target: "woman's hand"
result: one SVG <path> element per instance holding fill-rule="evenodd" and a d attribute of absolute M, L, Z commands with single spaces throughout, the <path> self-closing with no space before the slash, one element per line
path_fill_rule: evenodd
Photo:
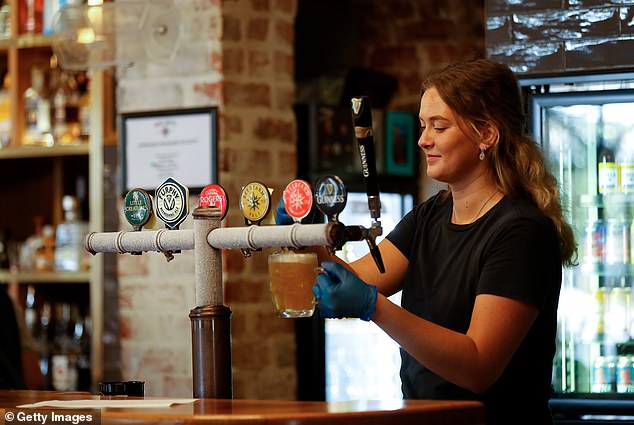
<path fill-rule="evenodd" d="M 313 292 L 317 301 L 317 307 L 323 317 L 330 318 L 359 318 L 365 321 L 370 321 L 376 309 L 377 287 L 364 282 L 342 265 L 334 262 L 327 261 L 320 264 L 326 273 L 320 273 L 313 288 Z"/>

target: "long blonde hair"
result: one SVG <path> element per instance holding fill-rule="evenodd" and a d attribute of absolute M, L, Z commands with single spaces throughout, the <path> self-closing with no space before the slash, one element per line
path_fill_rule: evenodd
<path fill-rule="evenodd" d="M 577 249 L 572 229 L 563 216 L 556 179 L 548 170 L 540 147 L 531 139 L 523 134 L 525 121 L 518 83 L 513 73 L 507 66 L 485 59 L 478 59 L 453 64 L 429 76 L 423 84 L 422 93 L 432 87 L 436 89 L 443 100 L 464 122 L 476 134 L 480 133 L 486 125 L 491 125 L 498 130 L 498 140 L 487 152 L 486 160 L 499 189 L 513 197 L 529 197 L 544 214 L 551 219 L 557 229 L 563 264 L 567 266 L 576 265 Z"/>

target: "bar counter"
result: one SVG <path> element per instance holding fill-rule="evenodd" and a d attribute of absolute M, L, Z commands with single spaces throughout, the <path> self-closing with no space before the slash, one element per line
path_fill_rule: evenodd
<path fill-rule="evenodd" d="M 390 424 L 407 425 L 485 425 L 484 408 L 480 403 L 472 401 L 446 401 L 414 400 L 338 402 L 319 402 L 224 399 L 198 399 L 192 403 L 175 405 L 163 408 L 106 408 L 101 410 L 101 424 L 152 424 L 165 425 L 180 424 L 249 425 L 253 424 L 282 425 L 322 424 L 326 425 L 386 425 Z M 0 390 L 0 424 L 4 419 L 5 409 L 16 409 L 16 406 L 51 400 L 99 400 L 101 397 L 85 393 L 69 393 L 46 391 L 18 391 Z M 156 397 L 146 397 L 145 400 L 163 400 Z M 49 408 L 38 408 L 39 412 Z M 55 408 L 56 413 L 64 409 Z M 20 423 L 16 421 L 7 424 Z"/>

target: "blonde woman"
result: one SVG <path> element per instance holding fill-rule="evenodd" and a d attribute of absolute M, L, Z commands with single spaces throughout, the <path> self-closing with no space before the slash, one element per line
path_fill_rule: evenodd
<path fill-rule="evenodd" d="M 418 144 L 427 159 L 427 176 L 448 184 L 449 189 L 416 206 L 379 245 L 387 273 L 379 273 L 370 255 L 348 265 L 322 252 L 326 273 L 319 275 L 314 290 L 321 315 L 327 317 L 357 317 L 375 322 L 402 347 L 402 387 L 405 398 L 428 399 L 475 399 L 485 403 L 488 424 L 552 424 L 548 405 L 562 268 L 575 262 L 576 248 L 572 230 L 563 218 L 555 178 L 548 172 L 538 145 L 523 135 L 524 117 L 516 78 L 508 67 L 488 60 L 473 60 L 452 65 L 428 78 L 423 85 L 419 114 L 421 133 Z M 402 307 L 391 303 L 387 297 L 402 289 Z"/>

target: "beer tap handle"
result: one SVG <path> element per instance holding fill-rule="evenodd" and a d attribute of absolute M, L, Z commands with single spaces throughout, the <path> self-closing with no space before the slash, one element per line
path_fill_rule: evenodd
<path fill-rule="evenodd" d="M 367 96 L 352 98 L 352 117 L 355 135 L 358 145 L 361 162 L 362 172 L 365 182 L 369 208 L 372 219 L 376 221 L 380 218 L 380 213 L 381 207 L 379 195 L 379 189 L 375 158 L 375 150 L 373 134 L 371 110 L 370 100 Z"/>
<path fill-rule="evenodd" d="M 385 268 L 380 251 L 375 241 L 375 237 L 367 237 L 366 240 L 371 254 L 378 269 L 381 273 L 385 273 Z"/>
<path fill-rule="evenodd" d="M 366 235 L 366 240 L 370 249 L 371 254 L 380 272 L 384 274 L 384 266 L 380 252 L 376 243 L 376 236 L 382 235 L 382 229 L 379 219 L 380 217 L 381 207 L 375 157 L 375 151 L 372 122 L 370 99 L 366 96 L 352 98 L 351 102 L 352 108 L 352 118 L 355 136 L 358 143 L 362 169 L 362 173 L 365 181 L 368 205 L 373 222 L 371 227 Z"/>

